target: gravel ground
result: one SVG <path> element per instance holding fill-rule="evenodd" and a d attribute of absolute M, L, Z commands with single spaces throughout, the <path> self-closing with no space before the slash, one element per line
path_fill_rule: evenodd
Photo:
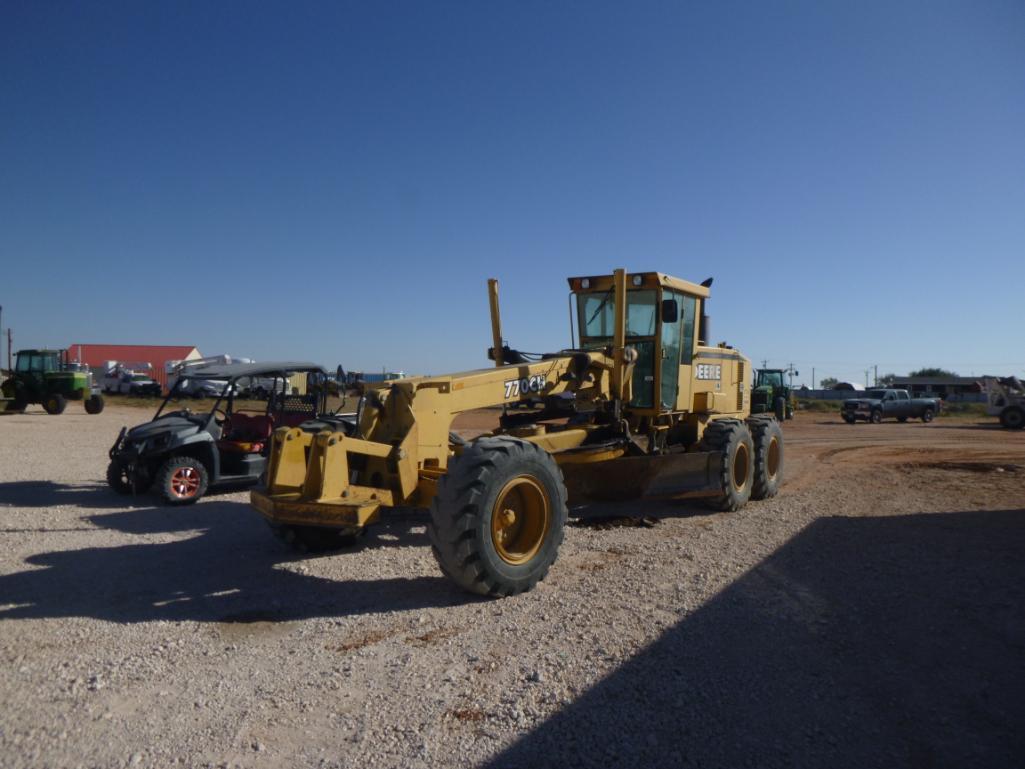
<path fill-rule="evenodd" d="M 688 502 L 593 507 L 570 528 L 557 565 L 535 592 L 505 600 L 479 600 L 459 592 L 440 575 L 426 543 L 423 513 L 393 515 L 354 551 L 317 558 L 297 558 L 273 538 L 242 492 L 216 495 L 181 510 L 116 496 L 103 485 L 107 449 L 122 424 L 142 421 L 139 410 L 115 407 L 90 418 L 73 405 L 59 418 L 32 412 L 0 419 L 0 767 L 226 766 L 233 767 L 843 766 L 986 767 L 1025 765 L 1025 558 L 1025 435 L 967 421 L 847 426 L 831 416 L 801 414 L 787 426 L 787 481 L 780 496 L 732 514 L 712 514 Z M 468 436 L 486 426 L 487 414 L 460 423 Z"/>

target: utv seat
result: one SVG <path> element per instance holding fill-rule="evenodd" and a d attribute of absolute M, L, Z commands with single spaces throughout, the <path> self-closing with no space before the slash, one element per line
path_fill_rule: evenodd
<path fill-rule="evenodd" d="M 244 453 L 258 453 L 262 452 L 274 429 L 274 421 L 271 415 L 250 415 L 242 413 L 235 413 L 230 416 L 224 427 L 222 438 L 216 442 L 218 447 L 221 451 Z"/>

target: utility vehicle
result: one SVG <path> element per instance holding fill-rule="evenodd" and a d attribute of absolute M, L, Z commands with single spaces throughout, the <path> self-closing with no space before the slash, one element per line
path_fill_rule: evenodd
<path fill-rule="evenodd" d="M 328 410 L 327 397 L 339 391 L 320 365 L 303 362 L 214 364 L 189 371 L 189 380 L 222 381 L 221 392 L 208 411 L 194 412 L 182 403 L 187 382 L 180 377 L 149 422 L 131 428 L 123 427 L 109 452 L 108 485 L 119 493 L 139 493 L 150 489 L 168 504 L 194 503 L 213 487 L 253 485 L 265 470 L 273 429 L 312 423 L 308 429 L 345 429 L 346 419 Z M 277 383 L 264 400 L 244 401 L 234 397 L 254 377 Z M 306 374 L 305 394 L 292 394 L 286 387 L 295 373 Z"/>

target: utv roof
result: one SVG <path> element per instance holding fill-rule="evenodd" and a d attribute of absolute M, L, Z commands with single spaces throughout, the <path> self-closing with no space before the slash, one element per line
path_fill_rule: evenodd
<path fill-rule="evenodd" d="M 271 361 L 262 363 L 246 363 L 212 364 L 199 367 L 183 369 L 180 373 L 180 378 L 213 379 L 229 379 L 243 377 L 254 377 L 266 376 L 286 372 L 309 372 L 314 371 L 324 373 L 324 369 L 319 364 L 308 362 L 282 361 Z"/>

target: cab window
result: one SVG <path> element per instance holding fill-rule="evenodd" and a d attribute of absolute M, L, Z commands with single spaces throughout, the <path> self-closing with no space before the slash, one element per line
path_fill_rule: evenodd
<path fill-rule="evenodd" d="M 695 323 L 697 301 L 695 297 L 684 295 L 682 297 L 681 312 L 683 340 L 682 339 L 681 361 L 681 365 L 688 365 L 692 364 L 694 345 Z"/>
<path fill-rule="evenodd" d="M 613 290 L 602 293 L 579 294 L 577 298 L 579 326 L 582 338 L 612 338 L 615 330 L 615 303 Z M 626 336 L 631 337 L 654 337 L 657 321 L 657 291 L 645 289 L 628 291 L 627 299 Z"/>
<path fill-rule="evenodd" d="M 627 337 L 649 337 L 655 335 L 656 322 L 657 292 L 653 290 L 628 291 L 626 333 Z"/>

